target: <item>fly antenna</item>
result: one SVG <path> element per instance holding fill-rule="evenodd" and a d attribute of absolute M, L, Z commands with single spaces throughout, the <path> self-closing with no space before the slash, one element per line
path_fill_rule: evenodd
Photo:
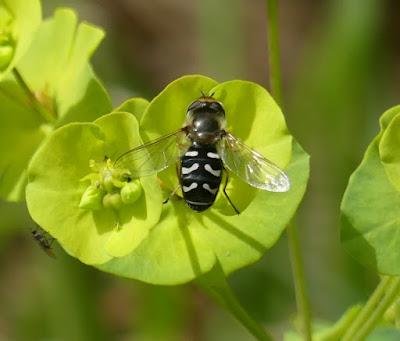
<path fill-rule="evenodd" d="M 200 90 L 201 94 L 203 98 L 207 97 L 203 90 Z"/>

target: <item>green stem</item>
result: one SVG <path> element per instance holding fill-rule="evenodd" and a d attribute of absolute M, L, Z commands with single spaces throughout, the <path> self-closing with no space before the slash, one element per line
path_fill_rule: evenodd
<path fill-rule="evenodd" d="M 381 300 L 385 293 L 385 292 L 393 280 L 393 277 L 385 276 L 380 282 L 370 297 L 367 302 L 355 318 L 353 322 L 349 327 L 343 337 L 342 341 L 350 341 L 354 340 L 354 336 L 357 332 L 371 315 Z"/>
<path fill-rule="evenodd" d="M 42 105 L 38 100 L 33 92 L 25 81 L 18 69 L 14 67 L 12 71 L 17 82 L 29 99 L 34 109 L 47 123 L 51 123 L 55 121 L 55 119 Z"/>
<path fill-rule="evenodd" d="M 302 330 L 304 339 L 308 341 L 312 340 L 311 317 L 311 311 L 305 282 L 304 269 L 297 229 L 297 225 L 292 222 L 287 229 L 287 234 L 295 288 L 297 305 L 302 322 Z M 269 74 L 271 90 L 273 96 L 279 105 L 283 107 L 282 77 L 281 73 L 280 58 L 279 30 L 278 25 L 278 0 L 266 0 L 267 10 L 267 27 L 269 66 Z"/>
<path fill-rule="evenodd" d="M 211 297 L 234 316 L 257 340 L 264 341 L 272 341 L 273 339 L 263 326 L 253 319 L 241 305 L 228 283 L 222 270 L 218 264 L 208 273 L 196 279 L 196 283 Z"/>
<path fill-rule="evenodd" d="M 311 311 L 305 281 L 303 262 L 300 246 L 297 227 L 293 220 L 287 227 L 287 233 L 291 263 L 295 289 L 297 306 L 299 312 L 301 316 L 302 324 L 302 330 L 303 336 L 305 340 L 312 340 L 311 319 Z"/>
<path fill-rule="evenodd" d="M 399 293 L 400 287 L 400 278 L 393 277 L 392 276 L 384 296 L 376 307 L 368 317 L 366 321 L 360 325 L 359 331 L 356 331 L 352 340 L 356 341 L 360 341 L 365 340 L 366 336 L 370 333 L 379 321 L 385 312 L 396 299 Z"/>
<path fill-rule="evenodd" d="M 267 10 L 267 32 L 269 68 L 269 75 L 271 91 L 277 103 L 281 106 L 283 105 L 282 85 L 282 81 L 280 59 L 280 45 L 279 41 L 278 14 L 278 0 L 266 0 Z"/>

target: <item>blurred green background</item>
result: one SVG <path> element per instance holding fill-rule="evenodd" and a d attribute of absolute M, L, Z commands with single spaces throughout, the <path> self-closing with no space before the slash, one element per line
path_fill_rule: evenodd
<path fill-rule="evenodd" d="M 378 130 L 378 118 L 383 111 L 399 102 L 400 86 L 400 2 L 393 0 L 334 0 L 328 1 L 302 0 L 298 1 L 280 1 L 280 23 L 284 82 L 285 110 L 289 128 L 312 157 L 310 184 L 298 218 L 313 315 L 320 320 L 335 321 L 349 305 L 366 299 L 377 282 L 377 275 L 354 262 L 339 245 L 339 205 L 348 177 L 360 161 L 367 145 Z M 32 240 L 29 231 L 32 224 L 23 205 L 0 203 L 0 340 L 252 340 L 241 326 L 192 285 L 176 287 L 157 287 L 113 277 L 81 264 L 56 247 L 57 261 L 47 257 Z M 154 97 L 167 83 L 184 74 L 201 73 L 221 81 L 238 78 L 251 80 L 268 87 L 265 0 L 152 0 L 86 0 L 76 1 L 43 0 L 44 12 L 48 17 L 57 6 L 70 6 L 76 9 L 80 18 L 105 27 L 108 35 L 93 59 L 94 68 L 111 93 L 115 106 L 127 98 L 135 96 Z M 257 263 L 232 275 L 230 281 L 244 306 L 259 320 L 271 329 L 279 341 L 284 330 L 292 325 L 296 311 L 286 239 L 282 237 L 279 243 Z"/>

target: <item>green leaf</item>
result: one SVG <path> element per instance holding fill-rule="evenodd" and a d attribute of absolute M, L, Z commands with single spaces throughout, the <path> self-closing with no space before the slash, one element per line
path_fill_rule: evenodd
<path fill-rule="evenodd" d="M 345 248 L 360 262 L 371 267 L 382 274 L 400 275 L 400 236 L 398 232 L 400 228 L 400 219 L 398 214 L 400 207 L 400 193 L 388 176 L 385 167 L 380 158 L 380 145 L 384 142 L 382 149 L 386 153 L 385 161 L 391 160 L 387 154 L 391 153 L 389 143 L 394 142 L 391 136 L 386 134 L 391 126 L 395 127 L 397 120 L 396 112 L 398 112 L 399 106 L 388 111 L 383 115 L 381 121 L 383 130 L 370 144 L 360 165 L 351 177 L 341 204 L 342 217 L 341 240 Z M 392 145 L 394 151 L 398 148 Z"/>
<path fill-rule="evenodd" d="M 155 284 L 165 284 L 169 285 L 187 282 L 203 273 L 207 272 L 216 264 L 217 259 L 226 275 L 240 268 L 256 261 L 275 243 L 297 209 L 305 190 L 308 177 L 308 156 L 296 142 L 293 147 L 293 157 L 287 169 L 288 174 L 292 182 L 292 189 L 287 193 L 274 193 L 259 191 L 245 211 L 238 216 L 226 216 L 213 209 L 202 214 L 194 212 L 187 208 L 182 200 L 171 200 L 164 207 L 160 221 L 151 231 L 148 237 L 130 254 L 124 257 L 114 259 L 107 263 L 100 265 L 100 269 L 121 276 L 136 279 Z"/>
<path fill-rule="evenodd" d="M 111 110 L 111 103 L 108 95 L 93 73 L 89 64 L 90 57 L 104 35 L 102 30 L 85 23 L 77 26 L 77 18 L 74 12 L 66 9 L 57 10 L 54 17 L 43 22 L 38 30 L 26 55 L 20 61 L 17 66 L 24 79 L 36 96 L 42 107 L 53 119 L 50 123 L 43 118 L 16 80 L 10 77 L 0 83 L 0 112 L 5 113 L 0 116 L 0 151 L 2 155 L 0 162 L 0 197 L 7 200 L 14 201 L 23 200 L 26 182 L 26 169 L 30 159 L 47 135 L 55 128 L 73 121 L 91 121 Z"/>
<path fill-rule="evenodd" d="M 397 107 L 397 115 L 395 115 L 385 129 L 382 134 L 381 140 L 379 144 L 379 152 L 381 160 L 384 166 L 386 172 L 389 179 L 398 191 L 400 191 L 400 154 L 399 156 L 400 148 L 400 107 Z"/>
<path fill-rule="evenodd" d="M 2 54 L 1 64 L 0 79 L 9 72 L 26 52 L 30 45 L 36 30 L 40 24 L 41 20 L 41 5 L 39 0 L 3 0 L 0 4 L 0 35 L 1 41 L 0 45 L 3 49 L 2 52 L 5 52 L 4 47 L 7 51 L 7 55 Z"/>
<path fill-rule="evenodd" d="M 90 173 L 89 160 L 103 161 L 105 157 L 114 158 L 125 150 L 141 144 L 137 121 L 133 115 L 126 113 L 113 113 L 102 117 L 93 123 L 71 123 L 55 131 L 40 148 L 31 161 L 29 169 L 29 183 L 27 187 L 27 205 L 32 218 L 44 229 L 57 239 L 62 246 L 73 256 L 88 264 L 101 264 L 115 257 L 122 256 L 132 251 L 147 235 L 152 226 L 158 221 L 161 212 L 162 198 L 158 183 L 154 177 L 139 179 L 144 192 L 135 203 L 126 205 L 119 211 L 103 208 L 95 211 L 79 208 L 80 201 L 88 185 L 80 180 Z"/>

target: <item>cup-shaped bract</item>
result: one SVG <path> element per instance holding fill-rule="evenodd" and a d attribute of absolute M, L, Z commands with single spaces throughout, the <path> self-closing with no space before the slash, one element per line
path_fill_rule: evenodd
<path fill-rule="evenodd" d="M 100 265 L 100 269 L 125 277 L 132 278 L 155 284 L 175 284 L 187 282 L 209 271 L 218 262 L 226 274 L 256 261 L 270 248 L 274 245 L 294 214 L 305 192 L 309 171 L 308 156 L 288 132 L 282 112 L 267 91 L 257 84 L 245 81 L 232 81 L 219 84 L 210 78 L 196 75 L 183 77 L 171 83 L 156 97 L 150 103 L 143 113 L 135 116 L 140 120 L 140 133 L 145 143 L 180 129 L 185 122 L 185 115 L 189 105 L 204 94 L 211 95 L 223 104 L 226 112 L 227 130 L 285 170 L 291 180 L 291 189 L 285 193 L 275 193 L 254 189 L 231 173 L 227 192 L 241 213 L 237 216 L 220 189 L 216 202 L 212 207 L 201 213 L 191 210 L 179 196 L 174 196 L 165 204 L 159 221 L 150 231 L 146 238 L 129 254 Z M 158 174 L 166 198 L 179 183 L 175 168 L 171 166 Z M 128 109 L 131 103 L 127 102 L 122 107 Z"/>
<path fill-rule="evenodd" d="M 400 206 L 400 160 L 399 156 L 400 128 L 400 106 L 396 106 L 385 112 L 380 119 L 381 130 L 368 147 L 361 163 L 350 178 L 341 206 L 342 216 L 341 239 L 343 245 L 359 262 L 372 268 L 381 274 L 400 275 L 400 218 L 399 214 Z"/>
<path fill-rule="evenodd" d="M 91 123 L 70 123 L 54 131 L 36 153 L 29 166 L 29 182 L 27 186 L 26 197 L 29 211 L 33 219 L 59 242 L 66 251 L 86 264 L 97 265 L 128 254 L 146 238 L 150 230 L 157 222 L 161 213 L 162 201 L 161 191 L 156 176 L 126 180 L 122 177 L 115 177 L 112 184 L 108 181 L 113 169 L 113 162 L 122 151 L 130 149 L 141 144 L 136 117 L 128 113 L 116 112 L 104 116 Z M 121 195 L 122 191 L 129 192 Z"/>
<path fill-rule="evenodd" d="M 18 62 L 16 66 L 25 83 L 31 92 L 31 97 L 26 92 L 26 88 L 15 78 L 10 76 L 5 78 L 0 84 L 0 154 L 0 198 L 11 201 L 18 201 L 23 199 L 27 180 L 26 171 L 29 161 L 39 146 L 46 138 L 52 130 L 69 122 L 84 121 L 92 121 L 98 117 L 111 111 L 111 106 L 109 96 L 94 74 L 89 63 L 89 59 L 104 36 L 104 31 L 87 23 L 78 24 L 76 14 L 70 9 L 60 9 L 55 12 L 54 16 L 42 22 L 32 39 L 32 43 L 24 55 Z"/>

